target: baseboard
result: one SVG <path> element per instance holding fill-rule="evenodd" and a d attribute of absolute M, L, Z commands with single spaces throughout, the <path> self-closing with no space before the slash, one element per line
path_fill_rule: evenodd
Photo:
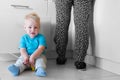
<path fill-rule="evenodd" d="M 91 55 L 87 55 L 85 59 L 85 61 L 86 63 L 94 66 L 96 63 L 96 58 L 95 57 Z"/>
<path fill-rule="evenodd" d="M 0 53 L 0 61 L 10 61 L 17 60 L 17 59 L 20 55 L 20 53 Z M 46 57 L 49 59 L 56 59 L 57 55 L 56 51 L 51 50 L 46 52 Z M 73 51 L 71 50 L 67 50 L 66 55 L 67 58 L 72 58 L 73 56 Z"/>
<path fill-rule="evenodd" d="M 112 61 L 107 59 L 99 58 L 97 56 L 96 61 L 96 67 L 98 67 L 102 69 L 106 70 L 113 73 L 120 75 L 120 63 L 118 62 Z"/>
<path fill-rule="evenodd" d="M 119 70 L 120 66 L 120 63 L 116 62 L 106 59 L 102 58 L 89 55 L 87 55 L 86 60 L 87 63 L 93 65 L 97 67 L 105 70 L 116 74 L 120 75 L 120 68 Z"/>
<path fill-rule="evenodd" d="M 0 61 L 13 61 L 13 60 L 17 60 L 17 54 L 19 58 L 19 54 L 18 53 L 13 53 L 11 54 L 11 53 L 2 53 L 0 54 Z M 14 55 L 16 55 L 14 56 Z M 16 57 L 15 57 L 16 56 Z"/>

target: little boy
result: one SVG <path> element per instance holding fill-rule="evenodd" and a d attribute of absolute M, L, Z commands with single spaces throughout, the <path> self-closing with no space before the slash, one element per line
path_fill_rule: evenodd
<path fill-rule="evenodd" d="M 45 50 L 47 47 L 46 43 L 46 39 L 45 39 L 44 35 L 43 35 L 39 33 L 40 27 L 40 20 L 39 16 L 35 13 L 31 13 L 25 16 L 25 18 L 24 31 L 25 29 L 26 34 L 23 35 L 20 40 L 20 44 L 19 47 L 21 55 L 18 59 L 15 64 L 10 64 L 12 65 L 8 66 L 8 70 L 15 76 L 17 76 L 26 69 L 32 67 L 32 70 L 34 66 L 35 70 L 35 75 L 40 77 L 41 76 L 46 76 L 46 64 L 47 60 L 45 56 Z"/>

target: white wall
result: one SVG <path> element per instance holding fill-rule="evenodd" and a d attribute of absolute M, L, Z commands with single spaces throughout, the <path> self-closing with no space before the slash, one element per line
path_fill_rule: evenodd
<path fill-rule="evenodd" d="M 113 61 L 120 62 L 120 9 L 119 11 L 120 7 L 120 0 L 96 0 L 95 9 L 95 14 L 94 12 L 95 16 L 94 14 L 95 18 L 94 21 L 95 27 L 96 43 L 96 56 L 99 57 L 109 59 Z"/>
<path fill-rule="evenodd" d="M 97 66 L 110 71 L 120 74 L 120 70 L 117 68 L 120 67 L 120 0 L 96 0 L 95 4 L 94 21 L 95 34 L 96 44 L 95 42 L 96 46 L 95 45 L 96 49 L 95 54 L 96 52 L 95 56 L 97 57 L 98 61 L 96 64 Z"/>

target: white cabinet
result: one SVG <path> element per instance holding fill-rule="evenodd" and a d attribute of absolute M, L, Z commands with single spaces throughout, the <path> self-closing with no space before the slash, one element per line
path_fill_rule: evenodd
<path fill-rule="evenodd" d="M 48 5 L 47 6 L 47 1 L 43 0 L 3 0 L 5 1 L 1 1 L 0 5 L 2 6 L 0 9 L 4 11 L 1 13 L 5 13 L 6 12 L 10 14 L 10 13 L 13 14 L 23 14 L 24 12 L 24 14 L 28 13 L 32 11 L 34 11 L 40 14 L 40 16 L 46 16 Z M 28 6 L 29 8 L 30 9 L 23 7 L 24 8 L 20 7 L 15 7 L 17 8 L 11 7 L 11 5 L 15 5 Z"/>
<path fill-rule="evenodd" d="M 19 52 L 18 48 L 19 40 L 22 34 L 24 34 L 23 26 L 24 24 L 24 17 L 27 13 L 31 12 L 35 12 L 40 16 L 41 20 L 41 32 L 47 37 L 48 45 L 48 46 L 51 44 L 49 44 L 52 39 L 50 37 L 51 34 L 50 33 L 51 27 L 50 29 L 51 25 L 51 20 L 50 20 L 51 18 L 47 16 L 47 10 L 48 8 L 47 1 L 41 0 L 1 0 L 0 3 L 1 7 L 0 8 L 1 12 L 0 10 L 0 53 L 15 53 Z M 23 7 L 21 7 L 14 7 L 10 5 L 19 5 Z M 24 7 L 25 6 L 30 7 L 28 8 Z M 48 39 L 49 37 L 49 41 Z M 45 31 L 42 31 L 43 30 Z"/>
<path fill-rule="evenodd" d="M 23 29 L 24 21 L 24 16 L 29 13 L 31 12 L 35 12 L 40 16 L 41 20 L 41 30 L 39 31 L 45 35 L 47 40 L 48 47 L 47 51 L 48 50 L 54 51 L 55 49 L 55 45 L 53 41 L 55 26 L 56 28 L 56 14 L 55 5 L 54 1 L 50 0 L 52 1 L 44 0 L 1 0 L 0 3 L 0 7 L 1 5 L 0 10 L 1 10 L 0 13 L 0 54 L 3 53 L 17 53 L 19 52 L 18 48 L 19 42 L 20 37 L 25 33 Z M 68 44 L 68 49 L 71 49 L 71 43 L 72 45 L 71 37 L 68 38 L 70 38 Z"/>

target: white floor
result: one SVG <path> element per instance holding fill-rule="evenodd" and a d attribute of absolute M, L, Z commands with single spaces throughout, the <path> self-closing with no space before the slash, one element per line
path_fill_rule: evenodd
<path fill-rule="evenodd" d="M 120 80 L 120 75 L 114 74 L 110 72 L 108 72 L 104 70 L 88 65 L 87 66 L 87 70 L 85 71 L 81 71 L 76 69 L 74 65 L 74 61 L 70 59 L 69 59 L 65 65 L 56 65 L 56 64 L 55 60 L 50 60 L 52 59 L 48 60 L 47 67 L 47 77 L 39 77 L 35 76 L 34 72 L 30 71 L 26 71 L 21 74 L 17 77 L 13 77 L 7 69 L 7 66 L 11 64 L 12 63 L 14 63 L 14 61 L 0 61 L 0 80 Z"/>

